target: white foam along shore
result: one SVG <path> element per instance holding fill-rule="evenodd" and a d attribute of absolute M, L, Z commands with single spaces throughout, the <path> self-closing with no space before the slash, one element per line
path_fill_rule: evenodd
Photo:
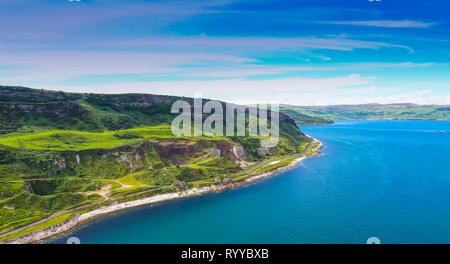
<path fill-rule="evenodd" d="M 213 192 L 218 192 L 250 184 L 294 167 L 298 165 L 305 158 L 316 156 L 319 154 L 318 150 L 324 145 L 320 142 L 319 146 L 314 150 L 316 154 L 306 157 L 301 157 L 296 159 L 288 165 L 263 173 L 247 177 L 239 181 L 226 183 L 221 185 L 213 185 L 189 189 L 185 191 L 173 193 L 161 194 L 150 197 L 127 202 L 104 206 L 86 213 L 79 215 L 54 226 L 25 235 L 21 237 L 4 241 L 4 243 L 15 244 L 25 244 L 34 243 L 69 232 L 75 229 L 85 223 L 92 220 L 97 217 L 121 210 L 134 207 L 162 202 L 187 197 L 200 195 Z"/>

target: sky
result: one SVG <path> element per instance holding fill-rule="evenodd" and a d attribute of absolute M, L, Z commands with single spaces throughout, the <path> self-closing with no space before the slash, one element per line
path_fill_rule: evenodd
<path fill-rule="evenodd" d="M 300 105 L 384 103 L 450 104 L 450 2 L 446 0 L 383 0 L 379 1 L 365 0 L 180 0 L 0 0 L 0 85 L 14 85 L 72 92 L 117 93 L 146 93 L 204 97 L 240 103 L 280 103 Z"/>

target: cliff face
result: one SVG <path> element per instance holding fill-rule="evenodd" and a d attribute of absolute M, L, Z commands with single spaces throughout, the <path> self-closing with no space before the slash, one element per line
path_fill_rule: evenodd
<path fill-rule="evenodd" d="M 160 157 L 170 160 L 174 157 L 179 156 L 191 156 L 199 152 L 204 152 L 209 154 L 213 154 L 218 157 L 223 157 L 229 160 L 234 161 L 240 161 L 246 158 L 242 149 L 242 154 L 237 153 L 235 149 L 237 146 L 228 141 L 224 140 L 217 140 L 211 141 L 201 140 L 203 141 L 191 142 L 188 141 L 184 142 L 159 141 L 155 143 L 155 149 Z M 173 162 L 177 163 L 174 159 Z"/>
<path fill-rule="evenodd" d="M 0 86 L 0 94 L 1 102 L 25 102 L 32 103 L 55 102 L 74 101 L 82 99 L 86 99 L 94 104 L 107 105 L 116 105 L 117 107 L 138 106 L 148 107 L 176 100 L 181 97 L 160 95 L 142 94 L 125 94 L 121 95 L 103 94 L 91 94 L 69 93 L 57 91 L 52 91 L 40 89 L 33 89 L 24 87 L 12 86 Z"/>
<path fill-rule="evenodd" d="M 80 96 L 76 94 L 72 94 L 59 92 L 48 91 L 36 89 L 32 89 L 23 87 L 11 86 L 0 86 L 0 97 L 2 102 L 47 102 L 64 101 L 77 100 Z"/>
<path fill-rule="evenodd" d="M 36 130 L 52 130 L 57 129 L 62 130 L 89 131 L 98 132 L 110 130 L 120 130 L 146 126 L 169 125 L 174 117 L 170 112 L 172 103 L 180 99 L 191 101 L 193 99 L 170 96 L 141 94 L 124 94 L 118 95 L 96 94 L 82 94 L 58 92 L 32 89 L 21 87 L 10 87 L 0 86 L 0 134 L 7 134 L 12 132 L 31 133 Z M 247 151 L 246 158 L 256 159 L 262 156 L 266 156 L 270 153 L 275 154 L 285 154 L 299 151 L 298 146 L 307 139 L 296 126 L 296 122 L 284 114 L 280 114 L 280 125 L 281 145 L 274 150 L 257 150 L 258 141 L 250 138 L 240 138 L 236 137 L 230 138 L 237 145 L 241 145 Z M 214 147 L 221 150 L 227 157 L 232 158 L 231 146 L 221 143 Z M 178 150 L 183 151 L 184 146 Z M 172 144 L 175 149 L 177 144 Z"/>
<path fill-rule="evenodd" d="M 119 110 L 132 109 L 145 109 L 145 108 L 149 109 L 153 107 L 162 106 L 169 106 L 177 100 L 181 99 L 180 97 L 159 95 L 141 94 L 128 94 L 120 95 L 98 94 L 89 94 L 84 96 L 87 102 L 95 105 L 106 106 Z"/>
<path fill-rule="evenodd" d="M 138 94 L 116 95 L 78 94 L 55 92 L 18 87 L 8 87 L 0 86 L 0 133 L 8 133 L 30 127 L 43 127 L 51 129 L 66 129 L 94 131 L 125 129 L 145 125 L 158 125 L 168 123 L 173 117 L 170 113 L 170 104 L 178 99 L 176 97 L 153 95 L 142 95 Z"/>
<path fill-rule="evenodd" d="M 171 104 L 178 100 L 185 100 L 192 104 L 192 98 L 159 95 L 141 94 L 122 94 L 118 95 L 102 94 L 81 94 L 49 91 L 18 87 L 0 86 L 0 133 L 12 132 L 24 127 L 36 126 L 54 129 L 95 130 L 116 130 L 142 126 L 149 126 L 165 124 L 170 124 L 175 115 L 170 114 Z M 287 115 L 280 113 L 280 122 L 282 126 L 290 125 L 296 128 L 296 123 Z"/>
<path fill-rule="evenodd" d="M 0 86 L 0 134 L 7 134 L 13 132 L 31 133 L 35 130 L 50 129 L 85 131 L 102 132 L 100 131 L 129 129 L 135 127 L 165 125 L 169 125 L 174 117 L 170 112 L 172 103 L 180 99 L 192 102 L 192 98 L 184 98 L 171 96 L 140 94 L 123 94 L 119 95 L 97 94 L 82 94 L 58 92 L 32 89 L 21 87 L 10 87 Z M 275 150 L 258 150 L 258 140 L 234 137 L 230 139 L 246 150 L 246 158 L 255 159 L 272 154 L 285 154 L 299 152 L 298 146 L 308 138 L 297 128 L 295 121 L 284 114 L 280 114 L 280 128 L 281 142 Z M 227 148 L 222 151 L 227 157 L 232 158 L 230 147 L 223 144 L 214 148 Z"/>

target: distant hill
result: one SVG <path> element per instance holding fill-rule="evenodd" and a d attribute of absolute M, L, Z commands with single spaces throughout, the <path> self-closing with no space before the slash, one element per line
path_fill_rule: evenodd
<path fill-rule="evenodd" d="M 321 118 L 331 120 L 352 120 L 350 119 L 359 120 L 450 120 L 450 105 L 420 105 L 404 103 L 404 104 L 398 103 L 400 104 L 372 104 L 350 105 L 313 106 L 302 106 L 284 105 L 280 106 L 281 112 L 290 116 L 295 120 L 296 114 L 308 115 L 317 118 Z"/>
<path fill-rule="evenodd" d="M 282 108 L 281 111 L 282 113 L 287 115 L 291 118 L 299 125 L 309 125 L 328 124 L 333 122 L 333 121 L 329 119 L 327 119 L 317 116 L 308 115 L 300 112 L 293 109 L 286 108 Z"/>

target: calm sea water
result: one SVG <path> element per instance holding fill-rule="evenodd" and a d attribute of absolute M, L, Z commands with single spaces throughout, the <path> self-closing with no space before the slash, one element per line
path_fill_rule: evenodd
<path fill-rule="evenodd" d="M 127 210 L 100 218 L 73 233 L 51 243 L 64 243 L 69 236 L 78 236 L 82 243 L 365 243 L 368 237 L 376 236 L 384 243 L 450 243 L 450 122 L 424 121 L 338 121 L 332 125 L 301 127 L 306 133 L 324 142 L 323 156 L 305 160 L 298 167 L 257 183 L 239 189 Z"/>

